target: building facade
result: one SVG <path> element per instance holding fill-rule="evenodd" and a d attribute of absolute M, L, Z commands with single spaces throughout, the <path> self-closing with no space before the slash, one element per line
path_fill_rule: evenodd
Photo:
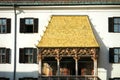
<path fill-rule="evenodd" d="M 119 73 L 120 67 L 120 34 L 119 36 L 120 30 L 120 0 L 111 1 L 113 0 L 95 0 L 91 1 L 83 0 L 74 0 L 76 1 L 68 0 L 58 0 L 60 1 L 54 0 L 25 0 L 27 1 L 19 0 L 7 0 L 9 1 L 0 0 L 0 80 L 41 80 L 42 75 L 43 71 L 43 65 L 48 65 L 46 66 L 52 65 L 55 73 L 50 73 L 46 75 L 48 77 L 42 80 L 52 78 L 48 76 L 50 76 L 58 74 L 57 76 L 61 74 L 63 75 L 67 74 L 63 80 L 71 79 L 74 80 L 77 78 L 71 78 L 71 74 L 73 77 L 77 75 L 79 80 L 85 80 L 85 78 L 80 78 L 85 76 L 87 80 L 92 80 L 86 76 L 95 76 L 102 80 L 120 80 L 120 71 Z M 44 39 L 46 34 L 52 34 L 48 32 L 53 31 L 52 35 L 57 34 L 55 35 L 57 38 L 58 31 L 61 27 L 63 29 L 58 33 L 67 32 L 68 32 L 69 36 L 75 36 L 73 40 L 76 41 L 75 45 L 71 43 L 64 46 L 60 45 L 68 42 L 63 43 L 59 43 L 59 39 L 56 43 L 48 38 L 52 36 L 48 36 L 47 39 L 48 40 Z M 87 54 L 90 53 L 92 54 L 91 49 L 95 48 L 97 53 L 97 60 L 96 65 L 92 58 L 82 58 L 81 59 L 82 53 L 88 55 L 88 57 L 92 56 Z M 60 64 L 59 62 L 60 55 L 51 55 L 57 58 L 49 57 L 52 53 L 56 54 L 57 52 L 66 58 L 61 59 Z M 92 36 L 89 37 L 89 33 L 92 33 L 95 39 L 95 43 L 89 44 L 90 40 Z M 76 55 L 80 49 L 84 50 L 80 54 L 80 59 L 78 61 L 73 58 L 79 58 Z M 78 34 L 81 38 L 77 38 L 74 34 L 74 28 L 76 27 Z M 50 45 L 42 44 L 41 41 L 45 41 L 45 43 L 50 43 Z M 63 39 L 70 41 L 68 35 Z M 69 53 L 72 55 L 62 55 L 67 53 L 67 48 Z M 66 61 L 70 65 L 65 65 L 66 63 L 61 61 Z M 45 58 L 40 58 L 42 53 Z M 87 30 L 83 35 L 83 29 Z M 74 69 L 70 71 L 65 68 Z M 70 19 L 66 18 L 66 16 L 70 16 Z M 84 28 L 79 30 L 79 26 Z M 65 34 L 64 33 L 62 38 L 61 36 L 62 41 Z M 77 49 L 77 52 L 74 52 L 74 49 Z M 63 15 L 66 19 L 62 19 Z M 84 19 L 80 17 L 88 17 Z M 89 19 L 87 23 L 85 19 Z M 57 29 L 55 29 L 55 25 L 56 27 L 60 27 Z M 60 67 L 62 67 L 62 71 L 60 71 Z M 85 67 L 88 70 L 84 69 L 81 69 Z M 73 27 L 67 28 L 72 25 Z M 91 26 L 90 30 L 87 29 Z M 60 17 L 54 20 L 58 16 Z M 64 26 L 68 26 L 68 27 L 64 28 Z M 88 26 L 85 29 L 84 26 Z M 49 64 L 43 64 L 47 62 Z M 91 78 L 94 80 L 97 78 Z M 53 39 L 55 41 L 54 37 L 53 35 Z M 52 28 L 51 25 L 54 25 Z M 72 50 L 73 52 L 73 57 L 72 54 Z M 54 30 L 56 31 L 54 34 Z M 86 50 L 87 52 L 83 52 Z M 70 31 L 63 31 L 68 30 Z M 72 63 L 68 62 L 71 61 Z M 57 79 L 59 78 L 54 78 Z"/>

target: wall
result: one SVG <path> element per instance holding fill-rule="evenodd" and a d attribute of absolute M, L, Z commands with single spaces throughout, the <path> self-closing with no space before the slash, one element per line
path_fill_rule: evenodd
<path fill-rule="evenodd" d="M 35 47 L 40 39 L 43 35 L 47 25 L 48 25 L 51 16 L 54 15 L 88 15 L 92 25 L 93 25 L 94 32 L 98 41 L 100 45 L 100 50 L 98 62 L 98 76 L 99 76 L 101 80 L 108 80 L 108 78 L 113 77 L 119 77 L 120 75 L 120 71 L 119 73 L 120 68 L 120 64 L 110 64 L 109 61 L 109 55 L 108 51 L 110 47 L 120 47 L 120 37 L 119 33 L 109 33 L 108 30 L 108 17 L 119 17 L 120 15 L 120 9 L 104 8 L 87 8 L 89 7 L 84 8 L 80 7 L 64 8 L 61 7 L 61 8 L 56 7 L 52 8 L 48 8 L 42 7 L 44 8 L 36 7 L 37 8 L 29 7 L 24 7 L 26 8 L 21 7 L 17 9 L 17 58 L 17 65 L 16 71 L 17 69 L 16 79 L 24 77 L 38 77 L 38 64 L 20 64 L 19 61 L 19 48 L 28 47 Z M 6 10 L 1 9 L 0 12 L 0 17 L 4 17 L 11 18 L 12 20 L 12 30 L 10 34 L 0 34 L 0 47 L 5 47 L 10 48 L 12 49 L 11 58 L 11 64 L 0 64 L 0 76 L 3 76 L 8 77 L 12 80 L 13 80 L 13 73 L 12 75 L 14 68 L 14 29 L 14 12 L 13 10 L 9 10 L 9 12 L 6 8 Z M 33 33 L 35 34 L 28 33 L 30 34 L 19 33 L 20 18 L 24 18 L 25 17 L 30 17 L 39 18 L 39 33 Z"/>

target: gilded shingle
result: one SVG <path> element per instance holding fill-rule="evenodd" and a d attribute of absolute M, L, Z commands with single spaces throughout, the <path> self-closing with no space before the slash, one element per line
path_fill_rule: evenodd
<path fill-rule="evenodd" d="M 56 16 L 52 16 L 50 22 L 47 27 L 45 32 L 42 38 L 38 44 L 37 46 L 40 47 L 99 47 L 99 46 L 93 33 L 89 20 L 88 16 L 60 16 L 54 15 Z"/>

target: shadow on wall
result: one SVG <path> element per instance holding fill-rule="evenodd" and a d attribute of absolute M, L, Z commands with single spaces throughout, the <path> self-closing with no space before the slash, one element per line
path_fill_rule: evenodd
<path fill-rule="evenodd" d="M 112 64 L 109 63 L 109 48 L 105 45 L 103 41 L 104 39 L 100 37 L 99 33 L 97 32 L 93 24 L 91 23 L 93 31 L 94 34 L 96 38 L 98 43 L 99 43 L 100 49 L 99 53 L 98 54 L 98 74 L 99 78 L 102 78 L 102 80 L 104 76 L 105 77 L 107 78 L 104 80 L 109 80 L 109 79 L 111 76 L 111 72 L 113 68 L 112 69 Z"/>
<path fill-rule="evenodd" d="M 16 75 L 16 80 L 19 80 L 19 78 L 27 78 L 25 77 L 30 78 L 38 78 L 38 71 L 32 71 L 30 72 L 17 72 Z M 0 77 L 9 78 L 9 80 L 13 80 L 14 74 L 13 72 L 0 72 Z"/>

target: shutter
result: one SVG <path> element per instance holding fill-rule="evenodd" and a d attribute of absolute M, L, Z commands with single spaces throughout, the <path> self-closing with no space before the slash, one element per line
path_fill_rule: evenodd
<path fill-rule="evenodd" d="M 25 63 L 25 59 L 24 48 L 20 48 L 19 51 L 19 62 L 21 63 Z"/>
<path fill-rule="evenodd" d="M 32 49 L 34 50 L 33 57 L 33 63 L 37 63 L 37 49 L 35 48 Z"/>
<path fill-rule="evenodd" d="M 109 48 L 109 61 L 110 63 L 114 63 L 114 48 Z"/>
<path fill-rule="evenodd" d="M 10 63 L 10 53 L 11 53 L 9 48 L 7 49 L 6 50 L 6 63 Z"/>
<path fill-rule="evenodd" d="M 109 32 L 114 32 L 114 20 L 111 16 L 111 18 L 109 18 L 109 23 L 108 21 L 109 25 L 108 23 L 109 28 Z"/>
<path fill-rule="evenodd" d="M 11 33 L 11 19 L 7 19 L 7 33 Z"/>
<path fill-rule="evenodd" d="M 38 33 L 38 18 L 35 18 L 34 21 L 34 33 Z"/>
<path fill-rule="evenodd" d="M 22 18 L 20 20 L 20 33 L 24 33 L 25 31 L 25 20 L 26 19 Z"/>

